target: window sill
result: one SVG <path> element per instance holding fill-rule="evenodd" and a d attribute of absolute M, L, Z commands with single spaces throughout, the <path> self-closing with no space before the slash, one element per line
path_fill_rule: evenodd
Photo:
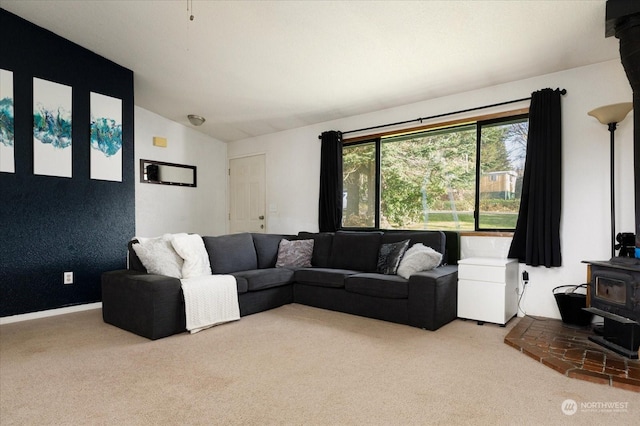
<path fill-rule="evenodd" d="M 513 237 L 514 233 L 513 232 L 497 231 L 466 231 L 464 232 L 460 232 L 460 237 Z"/>

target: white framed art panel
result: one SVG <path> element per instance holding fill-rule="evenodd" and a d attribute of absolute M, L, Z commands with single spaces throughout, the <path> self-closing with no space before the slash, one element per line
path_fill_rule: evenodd
<path fill-rule="evenodd" d="M 33 100 L 34 110 L 33 114 L 34 174 L 64 177 L 72 177 L 72 87 L 38 78 L 33 78 Z"/>
<path fill-rule="evenodd" d="M 91 118 L 90 145 L 90 175 L 91 179 L 122 182 L 122 100 L 97 93 L 91 92 L 90 97 Z"/>
<path fill-rule="evenodd" d="M 13 72 L 4 69 L 0 69 L 0 172 L 15 173 L 15 148 L 14 146 L 15 142 L 14 129 L 15 129 L 14 116 Z"/>

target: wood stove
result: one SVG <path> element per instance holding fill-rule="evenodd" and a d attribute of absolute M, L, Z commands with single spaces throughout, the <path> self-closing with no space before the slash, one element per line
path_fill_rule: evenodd
<path fill-rule="evenodd" d="M 632 262 L 620 262 L 619 260 L 640 261 L 640 259 L 624 258 L 619 259 L 615 258 L 608 262 L 592 262 L 591 271 L 592 275 L 591 286 L 591 306 L 612 314 L 628 318 L 640 323 L 640 263 Z"/>
<path fill-rule="evenodd" d="M 640 346 L 640 259 L 628 258 L 613 258 L 609 261 L 599 261 L 589 262 L 591 266 L 590 297 L 590 306 L 586 310 L 596 315 L 603 317 L 604 323 L 601 336 L 591 336 L 591 340 L 631 359 L 638 359 L 638 350 Z"/>

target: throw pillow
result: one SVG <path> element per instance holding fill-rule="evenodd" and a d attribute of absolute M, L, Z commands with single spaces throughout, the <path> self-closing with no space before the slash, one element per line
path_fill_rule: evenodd
<path fill-rule="evenodd" d="M 176 278 L 182 278 L 182 274 L 183 260 L 174 249 L 171 242 L 172 238 L 172 234 L 165 234 L 164 236 L 156 238 L 140 238 L 138 243 L 131 244 L 133 249 L 148 273 L 168 276 Z"/>
<path fill-rule="evenodd" d="M 397 274 L 407 279 L 414 273 L 433 269 L 441 264 L 442 254 L 430 247 L 426 247 L 421 243 L 416 243 L 406 251 L 397 270 Z"/>
<path fill-rule="evenodd" d="M 395 243 L 382 244 L 379 251 L 377 266 L 377 272 L 380 273 L 390 275 L 395 275 L 401 260 L 407 250 L 410 241 L 409 239 Z"/>
<path fill-rule="evenodd" d="M 282 238 L 279 245 L 276 264 L 276 268 L 281 267 L 312 267 L 311 260 L 313 252 L 314 243 L 314 239 L 300 240 L 296 240 L 290 241 Z"/>
<path fill-rule="evenodd" d="M 192 278 L 204 275 L 212 275 L 208 254 L 201 236 L 197 234 L 184 234 L 173 237 L 172 244 L 176 251 L 184 260 L 182 271 L 183 278 Z"/>

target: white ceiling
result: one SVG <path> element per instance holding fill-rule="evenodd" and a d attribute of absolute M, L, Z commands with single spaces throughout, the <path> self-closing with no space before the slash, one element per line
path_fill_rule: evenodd
<path fill-rule="evenodd" d="M 604 37 L 605 0 L 400 1 L 193 1 L 194 21 L 189 21 L 188 0 L 144 1 L 46 1 L 0 0 L 3 8 L 134 71 L 136 105 L 188 126 L 187 113 L 201 114 L 208 120 L 198 130 L 224 142 L 323 122 L 618 58 L 618 40 Z"/>

